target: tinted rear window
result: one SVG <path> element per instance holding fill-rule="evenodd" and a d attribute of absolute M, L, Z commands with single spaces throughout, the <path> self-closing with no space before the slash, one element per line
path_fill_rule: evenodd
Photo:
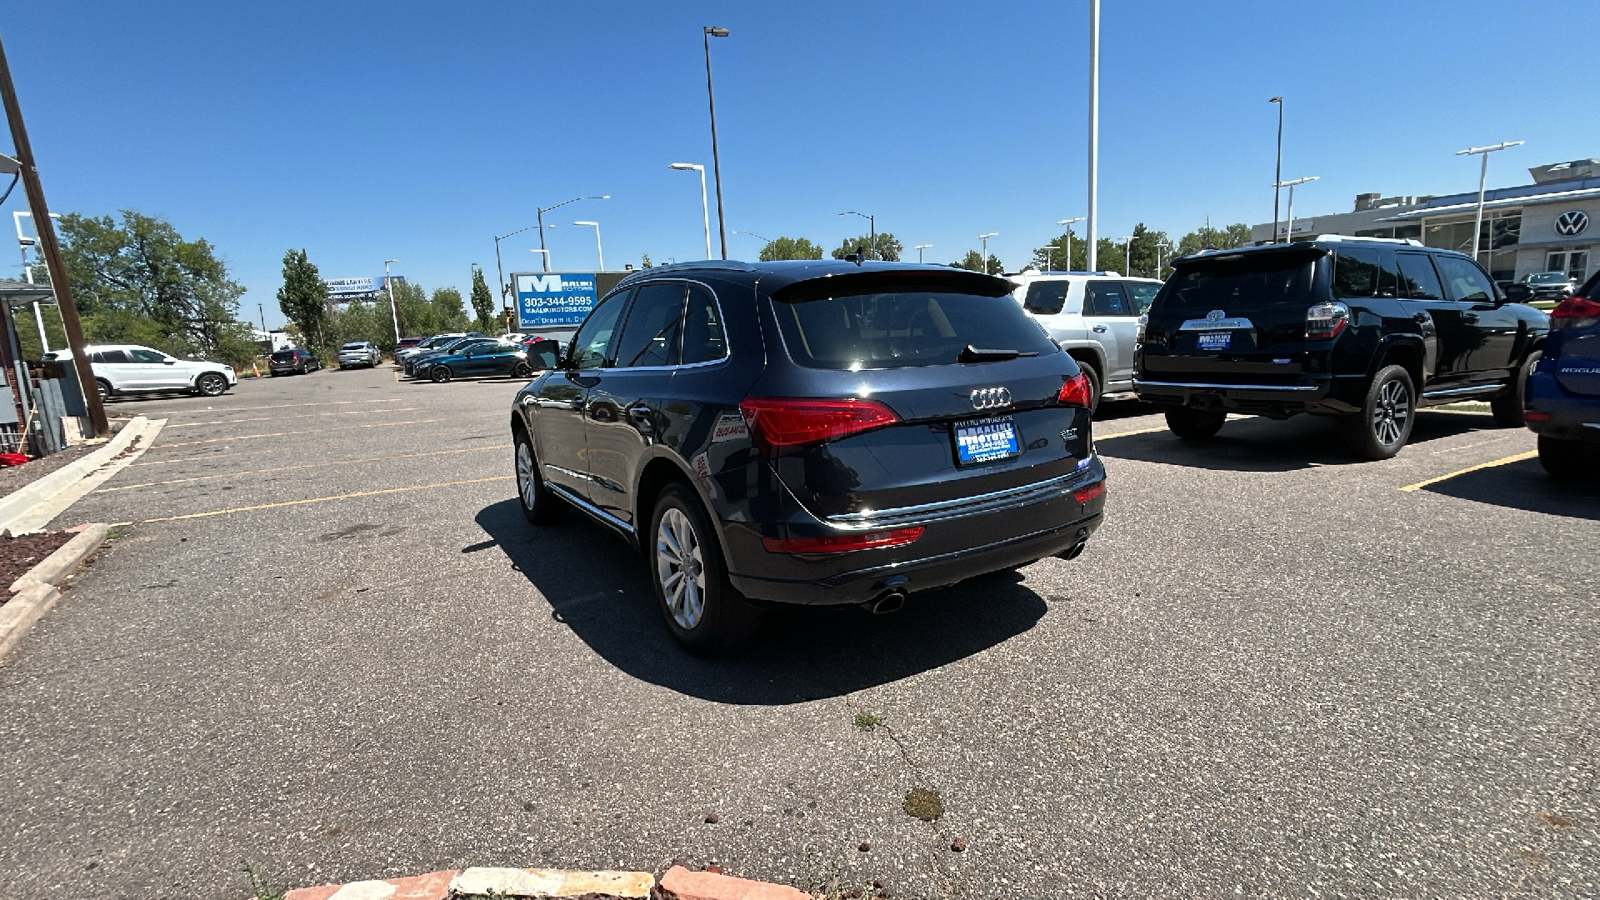
<path fill-rule="evenodd" d="M 982 349 L 1005 349 L 1044 354 L 1057 350 L 1039 326 L 1004 292 L 993 296 L 930 290 L 892 290 L 791 297 L 774 300 L 774 311 L 791 358 L 804 367 L 827 369 L 874 369 L 956 364 L 962 350 L 969 345 Z"/>
<path fill-rule="evenodd" d="M 288 362 L 297 360 L 295 351 L 276 351 L 271 356 L 272 361 Z"/>
<path fill-rule="evenodd" d="M 341 349 L 347 351 L 362 350 L 366 349 L 367 344 L 358 342 L 356 343 L 347 343 L 343 345 Z"/>
<path fill-rule="evenodd" d="M 1024 306 L 1027 311 L 1040 315 L 1057 315 L 1063 310 L 1070 283 L 1062 279 L 1053 281 L 1036 281 L 1029 284 L 1026 291 Z"/>
<path fill-rule="evenodd" d="M 1161 295 L 1163 308 L 1199 309 L 1223 309 L 1288 302 L 1306 303 L 1310 293 L 1315 259 L 1309 256 L 1272 253 L 1182 267 L 1170 277 Z"/>

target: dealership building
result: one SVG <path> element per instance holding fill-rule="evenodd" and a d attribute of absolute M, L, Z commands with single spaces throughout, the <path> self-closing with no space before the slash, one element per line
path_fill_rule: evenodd
<path fill-rule="evenodd" d="M 1532 167 L 1533 184 L 1485 190 L 1479 260 L 1496 280 L 1506 284 L 1533 273 L 1558 271 L 1582 281 L 1600 268 L 1600 226 L 1592 223 L 1600 217 L 1600 159 L 1587 159 Z M 1415 239 L 1428 246 L 1473 253 L 1473 227 L 1479 205 L 1476 191 L 1445 196 L 1384 196 L 1360 193 L 1351 212 L 1305 217 L 1278 224 L 1280 240 L 1287 231 L 1292 239 L 1307 239 L 1319 234 Z M 1252 240 L 1265 243 L 1273 237 L 1272 222 L 1252 227 Z"/>

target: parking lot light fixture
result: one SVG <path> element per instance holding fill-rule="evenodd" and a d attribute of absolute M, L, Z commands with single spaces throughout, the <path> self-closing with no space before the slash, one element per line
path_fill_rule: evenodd
<path fill-rule="evenodd" d="M 530 248 L 530 252 L 538 253 L 542 255 L 544 263 L 544 271 L 548 272 L 550 269 L 550 251 L 543 248 Z"/>
<path fill-rule="evenodd" d="M 1047 244 L 1041 249 L 1044 249 L 1046 253 L 1046 261 L 1045 272 L 1053 271 L 1051 263 L 1053 250 L 1060 249 L 1058 245 L 1052 244 Z"/>
<path fill-rule="evenodd" d="M 709 38 L 713 36 L 721 38 L 729 36 L 730 32 L 726 27 L 703 27 L 703 36 L 708 89 L 708 102 L 710 118 L 716 193 L 718 197 L 719 221 L 719 233 L 723 260 L 727 259 L 725 216 L 722 186 L 720 179 L 720 160 L 718 147 L 711 65 L 709 53 Z M 710 259 L 709 249 L 706 257 Z"/>
<path fill-rule="evenodd" d="M 1277 243 L 1277 231 L 1280 220 L 1279 215 L 1279 185 L 1281 181 L 1281 168 L 1284 100 L 1282 96 L 1276 96 L 1269 99 L 1269 103 L 1276 104 L 1278 109 L 1277 146 L 1274 184 L 1275 188 L 1274 197 L 1274 217 L 1272 242 Z"/>
<path fill-rule="evenodd" d="M 919 263 L 923 262 L 923 251 L 934 246 L 930 244 L 919 244 L 914 247 L 918 252 L 919 256 Z"/>
<path fill-rule="evenodd" d="M 1484 203 L 1486 174 L 1488 157 L 1490 153 L 1521 145 L 1524 141 L 1512 141 L 1490 146 L 1471 148 L 1460 151 L 1455 155 L 1481 155 L 1480 177 L 1474 233 L 1474 259 L 1479 260 L 1481 253 L 1481 234 Z"/>
<path fill-rule="evenodd" d="M 1086 217 L 1080 217 L 1058 220 L 1058 225 L 1066 226 L 1066 233 L 1067 243 L 1066 247 L 1065 270 L 1070 271 L 1072 267 L 1071 253 L 1072 241 L 1072 224 L 1079 222 L 1084 221 Z"/>
<path fill-rule="evenodd" d="M 390 265 L 400 260 L 394 259 L 385 259 L 385 280 L 391 308 L 391 316 L 396 344 L 400 342 L 400 329 L 398 319 L 397 308 L 394 296 L 393 283 L 390 273 Z"/>
<path fill-rule="evenodd" d="M 709 230 L 709 215 L 704 165 L 678 162 L 669 164 L 670 169 L 687 171 L 692 170 L 699 172 L 702 191 L 702 204 L 705 235 L 706 259 L 711 259 L 711 246 Z"/>
<path fill-rule="evenodd" d="M 978 237 L 982 244 L 982 257 L 980 261 L 980 271 L 988 275 L 987 266 L 988 261 L 987 246 L 987 240 L 991 237 L 997 236 L 998 232 L 989 232 L 991 233 L 980 234 Z"/>
<path fill-rule="evenodd" d="M 582 227 L 594 227 L 596 231 L 597 251 L 598 263 L 599 267 L 598 271 L 604 271 L 603 254 L 603 250 L 601 245 L 600 228 L 599 223 L 594 221 L 575 221 L 572 225 Z"/>
<path fill-rule="evenodd" d="M 1293 220 L 1293 208 L 1294 186 L 1307 183 L 1312 181 L 1319 180 L 1319 176 L 1309 176 L 1290 181 L 1277 183 L 1276 187 L 1285 187 L 1289 189 L 1286 211 L 1286 222 L 1284 242 L 1288 243 L 1292 238 Z"/>
<path fill-rule="evenodd" d="M 545 226 L 542 220 L 542 214 L 580 200 L 605 200 L 610 199 L 610 195 L 578 196 L 549 207 L 542 207 L 536 208 L 536 216 L 540 235 L 541 249 L 545 247 L 544 229 L 552 226 Z M 549 271 L 549 257 L 547 253 L 545 257 L 545 271 Z"/>
<path fill-rule="evenodd" d="M 868 253 L 877 253 L 876 243 L 875 222 L 875 216 L 854 211 L 846 211 L 838 214 L 839 216 L 854 215 L 868 219 L 869 223 L 869 244 Z"/>

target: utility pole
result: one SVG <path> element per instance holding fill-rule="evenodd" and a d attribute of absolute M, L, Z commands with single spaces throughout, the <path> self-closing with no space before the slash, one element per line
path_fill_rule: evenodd
<path fill-rule="evenodd" d="M 4 48 L 0 42 L 0 94 L 11 131 L 21 177 L 34 220 L 39 249 L 45 260 L 64 325 L 69 348 L 94 435 L 101 438 L 110 434 L 109 423 L 97 389 L 88 357 L 80 319 L 74 302 L 56 234 L 38 175 Z"/>

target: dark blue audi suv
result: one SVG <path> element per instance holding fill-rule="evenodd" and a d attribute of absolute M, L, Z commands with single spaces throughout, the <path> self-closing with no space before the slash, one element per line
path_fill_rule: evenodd
<path fill-rule="evenodd" d="M 740 643 L 772 604 L 858 604 L 883 613 L 900 608 L 908 594 L 1050 557 L 1075 558 L 1101 521 L 1106 478 L 1091 437 L 1091 385 L 1076 365 L 1008 295 L 1015 286 L 1004 279 L 944 266 L 831 260 L 762 263 L 702 262 L 656 267 L 627 278 L 596 304 L 559 361 L 516 394 L 510 419 L 519 497 L 527 519 L 551 525 L 574 507 L 619 533 L 643 553 L 670 632 L 692 652 L 713 652 Z"/>

